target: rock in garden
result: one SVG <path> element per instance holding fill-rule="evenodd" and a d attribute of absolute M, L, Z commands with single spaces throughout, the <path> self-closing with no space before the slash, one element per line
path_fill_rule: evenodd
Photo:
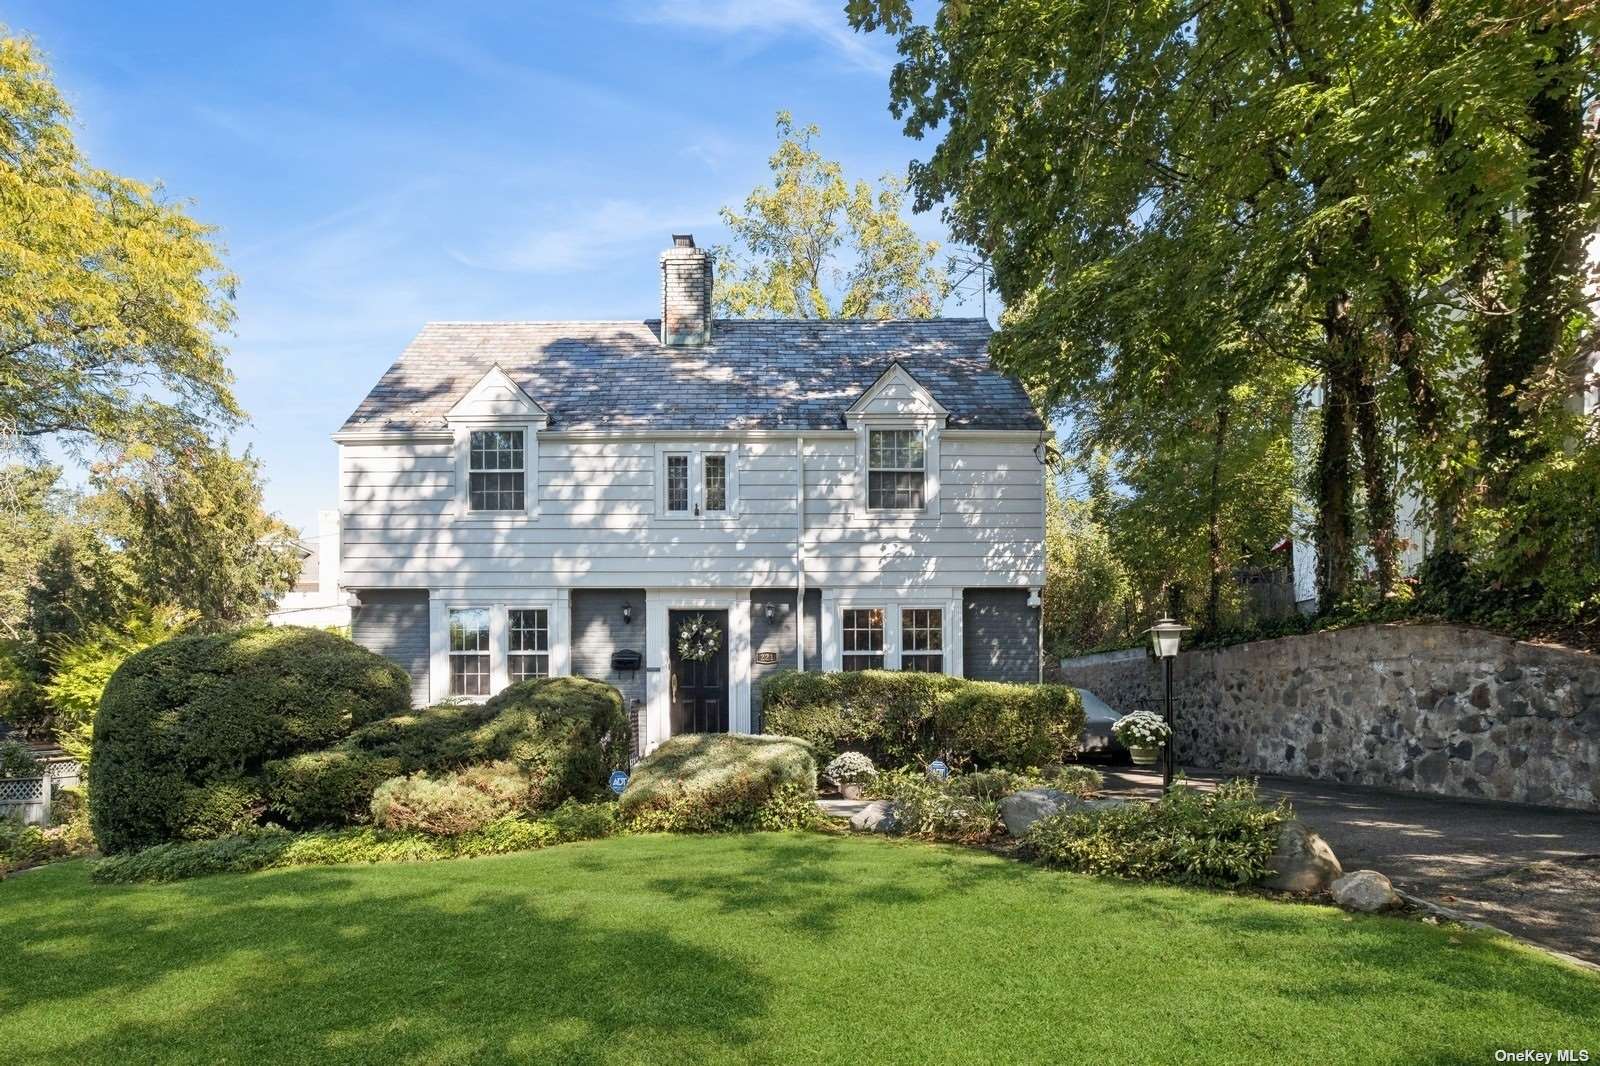
<path fill-rule="evenodd" d="M 1262 884 L 1267 889 L 1285 892 L 1319 892 L 1327 890 L 1344 872 L 1334 852 L 1325 840 L 1298 820 L 1287 822 L 1281 829 L 1276 849 L 1270 861 L 1274 874 Z"/>
<path fill-rule="evenodd" d="M 898 830 L 898 822 L 891 804 L 888 800 L 879 800 L 871 803 L 850 818 L 851 830 L 862 832 L 893 833 Z"/>
<path fill-rule="evenodd" d="M 999 804 L 1000 816 L 1010 835 L 1020 839 L 1037 820 L 1064 812 L 1077 812 L 1109 809 L 1122 805 L 1123 801 L 1112 799 L 1085 799 L 1056 789 L 1038 788 L 1024 790 L 1004 797 Z"/>
<path fill-rule="evenodd" d="M 1398 905 L 1400 901 L 1388 878 L 1377 871 L 1361 870 L 1341 877 L 1332 883 L 1331 890 L 1335 902 L 1346 909 L 1368 913 L 1383 911 Z"/>

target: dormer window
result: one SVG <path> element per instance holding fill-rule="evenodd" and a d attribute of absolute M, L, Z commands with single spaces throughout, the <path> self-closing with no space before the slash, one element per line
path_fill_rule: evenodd
<path fill-rule="evenodd" d="M 873 430 L 869 431 L 868 456 L 868 507 L 872 510 L 922 510 L 925 504 L 926 451 L 921 430 L 911 429 Z"/>
<path fill-rule="evenodd" d="M 469 507 L 472 512 L 519 511 L 525 510 L 525 459 L 524 432 L 520 430 L 475 430 L 470 433 L 468 468 Z"/>

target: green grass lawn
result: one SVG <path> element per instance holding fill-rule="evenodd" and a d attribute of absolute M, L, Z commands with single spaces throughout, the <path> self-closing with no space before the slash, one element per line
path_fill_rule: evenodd
<path fill-rule="evenodd" d="M 1600 979 L 1498 939 L 1391 919 L 1353 918 L 1335 910 L 1055 874 L 973 851 L 854 837 L 761 834 L 705 838 L 631 837 L 496 858 L 425 864 L 289 870 L 156 886 L 93 886 L 82 862 L 40 869 L 0 884 L 0 1063 L 146 1062 L 692 1062 L 1493 1063 L 1495 1049 L 1586 1047 L 1600 1058 Z"/>

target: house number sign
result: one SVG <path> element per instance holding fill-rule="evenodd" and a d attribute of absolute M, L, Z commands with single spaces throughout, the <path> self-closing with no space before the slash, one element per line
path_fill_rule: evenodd
<path fill-rule="evenodd" d="M 756 660 L 759 665 L 775 665 L 778 660 L 777 652 L 765 651 L 757 652 Z"/>

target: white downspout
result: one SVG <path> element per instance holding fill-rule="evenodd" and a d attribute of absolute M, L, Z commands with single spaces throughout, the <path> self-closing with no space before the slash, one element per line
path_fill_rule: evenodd
<path fill-rule="evenodd" d="M 802 433 L 796 437 L 797 459 L 797 535 L 795 556 L 797 567 L 797 639 L 796 668 L 802 673 L 805 669 L 804 631 L 805 625 L 805 601 L 806 585 L 803 543 L 806 526 L 804 508 L 805 504 L 804 437 Z"/>

